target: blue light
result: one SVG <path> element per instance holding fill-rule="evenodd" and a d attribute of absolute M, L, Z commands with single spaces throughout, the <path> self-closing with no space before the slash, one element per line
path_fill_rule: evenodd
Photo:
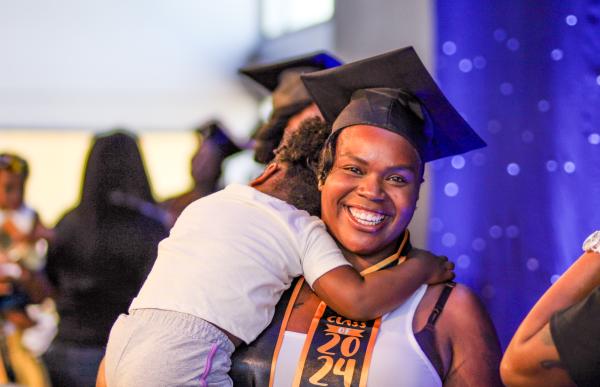
<path fill-rule="evenodd" d="M 457 196 L 459 192 L 459 188 L 457 184 L 453 182 L 449 182 L 451 183 L 447 183 L 444 188 L 444 193 L 449 197 L 453 197 Z"/>
<path fill-rule="evenodd" d="M 463 168 L 465 166 L 466 162 L 463 156 L 458 155 L 451 158 L 451 164 L 455 169 L 459 170 Z"/>
<path fill-rule="evenodd" d="M 518 164 L 516 163 L 509 163 L 506 169 L 508 174 L 512 176 L 517 176 L 520 172 L 520 168 Z"/>
<path fill-rule="evenodd" d="M 489 233 L 492 238 L 497 239 L 501 238 L 503 233 L 503 232 L 502 228 L 498 225 L 494 225 L 489 229 Z"/>
<path fill-rule="evenodd" d="M 475 238 L 477 239 L 474 239 L 471 245 L 474 250 L 480 252 L 484 250 L 485 250 L 487 244 L 486 243 L 484 239 L 480 238 Z"/>
<path fill-rule="evenodd" d="M 555 49 L 551 51 L 551 58 L 555 61 L 560 61 L 563 57 L 563 51 L 559 49 Z"/>
<path fill-rule="evenodd" d="M 533 142 L 534 138 L 534 135 L 532 131 L 526 130 L 521 134 L 521 138 L 524 143 L 529 143 Z"/>
<path fill-rule="evenodd" d="M 506 44 L 508 49 L 512 51 L 516 51 L 519 49 L 520 45 L 520 44 L 519 40 L 515 38 L 512 38 L 508 40 Z"/>
<path fill-rule="evenodd" d="M 540 112 L 546 112 L 550 109 L 550 105 L 548 101 L 543 99 L 539 101 L 538 102 L 537 107 Z"/>
<path fill-rule="evenodd" d="M 476 69 L 482 69 L 486 67 L 487 63 L 486 59 L 482 56 L 476 56 L 473 60 L 473 64 Z"/>
<path fill-rule="evenodd" d="M 570 174 L 574 172 L 576 168 L 575 163 L 571 161 L 567 161 L 566 163 L 565 161 L 563 168 L 566 173 Z"/>
<path fill-rule="evenodd" d="M 501 42 L 505 40 L 507 36 L 507 32 L 503 29 L 499 28 L 500 29 L 496 29 L 493 34 L 495 40 L 499 42 Z"/>
<path fill-rule="evenodd" d="M 451 247 L 455 245 L 456 243 L 456 238 L 455 234 L 451 233 L 444 233 L 442 237 L 442 244 L 447 247 Z"/>
<path fill-rule="evenodd" d="M 470 266 L 471 260 L 469 256 L 465 254 L 462 254 L 458 256 L 456 264 L 460 268 L 466 269 L 467 268 Z"/>
<path fill-rule="evenodd" d="M 558 163 L 554 160 L 548 160 L 546 163 L 546 167 L 547 171 L 552 172 L 556 171 L 558 168 Z"/>
<path fill-rule="evenodd" d="M 466 73 L 471 71 L 473 67 L 471 60 L 466 58 L 461 60 L 460 61 L 458 65 L 458 66 L 460 70 L 461 71 Z"/>
<path fill-rule="evenodd" d="M 519 229 L 518 227 L 514 225 L 511 225 L 506 228 L 506 235 L 507 237 L 512 239 L 516 238 L 519 234 Z"/>
<path fill-rule="evenodd" d="M 526 263 L 526 266 L 529 271 L 537 271 L 539 267 L 539 261 L 535 258 L 529 258 Z"/>
<path fill-rule="evenodd" d="M 600 198 L 598 194 L 600 143 L 600 66 L 600 51 L 589 49 L 591 37 L 596 37 L 598 28 L 584 11 L 590 10 L 564 1 L 532 8 L 531 2 L 516 2 L 490 7 L 488 2 L 470 0 L 436 1 L 436 75 L 441 87 L 460 113 L 469 117 L 467 121 L 486 143 L 486 147 L 462 154 L 466 164 L 460 169 L 462 159 L 447 157 L 443 169 L 432 171 L 431 216 L 443 219 L 445 227 L 437 233 L 428 228 L 428 248 L 451 255 L 456 259 L 458 279 L 472 287 L 487 304 L 504 346 L 508 343 L 520 321 L 549 283 L 551 276 L 565 270 L 573 261 L 585 235 L 600 223 Z M 442 43 L 452 40 L 459 48 L 453 57 L 446 56 L 441 48 Z M 456 244 L 450 248 L 442 244 L 442 234 L 450 232 L 456 236 Z M 455 197 L 448 197 L 445 187 L 450 181 L 461 189 Z M 472 69 L 466 74 L 459 69 L 459 62 L 466 57 L 471 61 Z M 457 19 L 456 9 L 469 11 Z"/>
<path fill-rule="evenodd" d="M 452 41 L 447 41 L 443 43 L 442 47 L 442 51 L 443 51 L 445 55 L 450 56 L 454 55 L 456 53 L 457 49 L 456 44 Z"/>

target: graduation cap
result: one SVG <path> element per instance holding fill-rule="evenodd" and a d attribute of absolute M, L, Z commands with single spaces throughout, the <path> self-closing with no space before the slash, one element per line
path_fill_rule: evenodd
<path fill-rule="evenodd" d="M 256 141 L 255 148 L 255 160 L 266 164 L 274 158 L 274 151 L 282 139 L 284 130 L 290 117 L 306 108 L 312 101 L 300 78 L 301 74 L 339 66 L 342 62 L 326 52 L 320 51 L 276 63 L 248 67 L 240 69 L 239 72 L 249 77 L 269 91 L 272 95 L 272 113 L 267 122 L 258 128 L 252 136 Z"/>
<path fill-rule="evenodd" d="M 423 163 L 483 147 L 487 144 L 479 137 L 450 103 L 439 88 L 412 47 L 407 47 L 331 69 L 305 74 L 301 77 L 310 95 L 321 111 L 326 121 L 332 124 L 332 132 L 354 125 L 362 124 L 380 127 L 402 135 L 418 150 Z"/>
<path fill-rule="evenodd" d="M 273 110 L 276 111 L 282 108 L 293 105 L 312 102 L 300 78 L 301 74 L 339 66 L 341 62 L 326 52 L 320 51 L 276 63 L 246 67 L 239 70 L 239 72 L 249 77 L 259 84 L 266 88 L 272 95 L 273 103 Z"/>
<path fill-rule="evenodd" d="M 224 126 L 217 120 L 210 120 L 194 130 L 196 133 L 202 136 L 203 141 L 210 141 L 217 145 L 221 152 L 224 158 L 241 151 L 241 148 L 232 140 Z"/>

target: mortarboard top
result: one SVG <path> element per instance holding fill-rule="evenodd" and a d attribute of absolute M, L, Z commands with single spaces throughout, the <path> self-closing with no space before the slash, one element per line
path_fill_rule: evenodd
<path fill-rule="evenodd" d="M 204 141 L 211 141 L 219 147 L 224 158 L 225 158 L 242 150 L 231 138 L 228 134 L 228 132 L 218 120 L 210 120 L 194 130 L 196 133 L 202 136 Z"/>
<path fill-rule="evenodd" d="M 486 146 L 485 142 L 479 137 L 446 98 L 422 63 L 412 46 L 337 67 L 302 75 L 302 79 L 310 95 L 321 111 L 326 121 L 332 124 L 332 132 L 353 125 L 366 124 L 384 128 L 402 135 L 416 148 L 424 162 L 462 153 Z"/>
<path fill-rule="evenodd" d="M 326 52 L 320 51 L 280 62 L 264 65 L 251 66 L 240 69 L 239 72 L 249 77 L 272 93 L 274 111 L 289 106 L 304 103 L 312 101 L 300 79 L 300 74 L 329 68 L 339 66 L 341 62 Z"/>

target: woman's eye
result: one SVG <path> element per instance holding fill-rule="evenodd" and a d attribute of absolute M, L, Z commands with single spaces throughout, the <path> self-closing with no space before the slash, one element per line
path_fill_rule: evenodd
<path fill-rule="evenodd" d="M 404 184 L 408 182 L 408 180 L 404 177 L 399 175 L 395 175 L 390 177 L 387 179 L 393 182 L 400 184 Z"/>
<path fill-rule="evenodd" d="M 348 166 L 344 168 L 347 171 L 353 174 L 360 174 L 362 173 L 360 169 L 356 167 L 352 166 Z"/>

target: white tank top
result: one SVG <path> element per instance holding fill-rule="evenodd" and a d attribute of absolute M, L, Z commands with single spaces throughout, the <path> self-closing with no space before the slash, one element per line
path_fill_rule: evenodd
<path fill-rule="evenodd" d="M 442 382 L 437 372 L 417 342 L 412 327 L 414 314 L 428 286 L 423 284 L 405 303 L 394 311 L 383 316 L 382 322 L 374 348 L 367 382 L 367 386 L 386 387 L 425 387 L 442 386 Z M 294 379 L 296 369 L 305 340 L 306 334 L 286 331 L 284 336 L 275 371 L 274 387 L 289 387 Z"/>

